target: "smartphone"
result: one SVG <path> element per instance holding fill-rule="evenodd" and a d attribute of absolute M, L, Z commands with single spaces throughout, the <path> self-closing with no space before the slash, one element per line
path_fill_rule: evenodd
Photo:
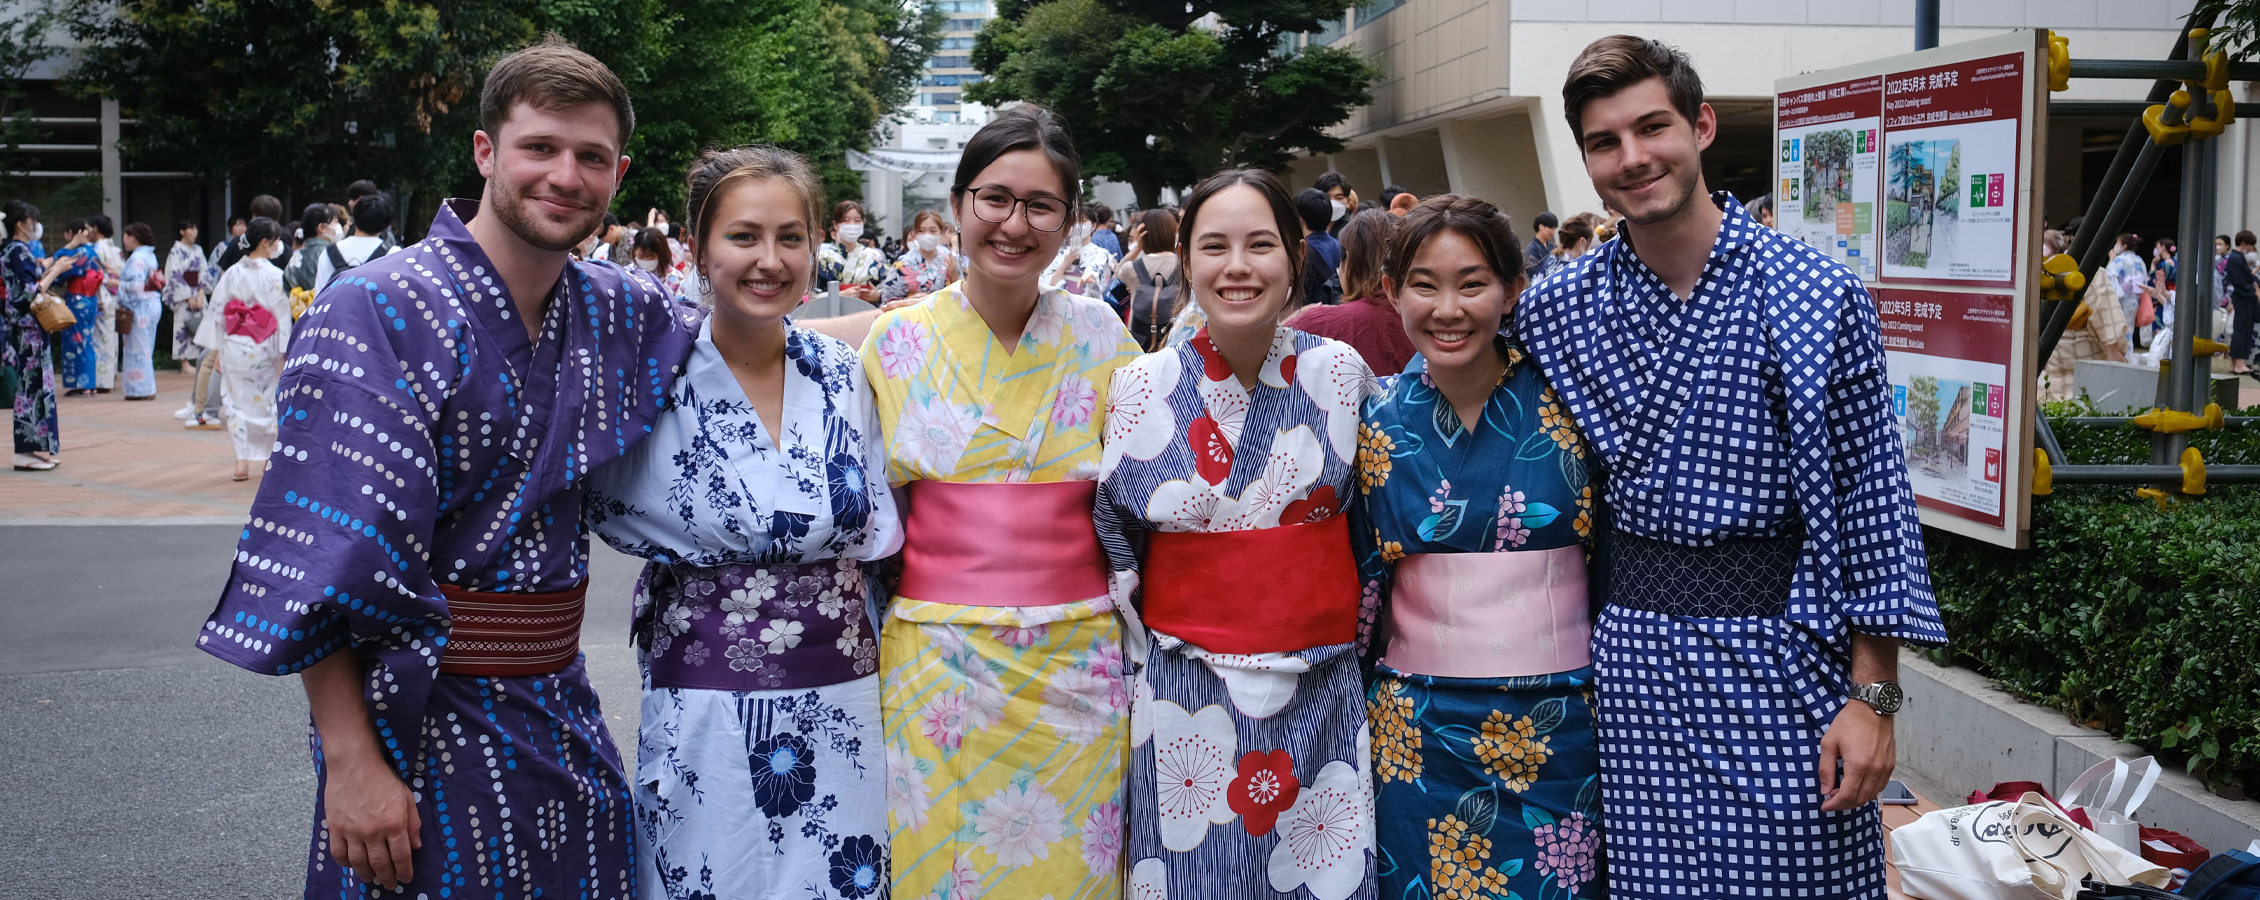
<path fill-rule="evenodd" d="M 1900 781 L 1895 779 L 1890 781 L 1884 789 L 1878 795 L 1877 802 L 1886 805 L 1916 805 L 1919 801 L 1915 794 Z"/>

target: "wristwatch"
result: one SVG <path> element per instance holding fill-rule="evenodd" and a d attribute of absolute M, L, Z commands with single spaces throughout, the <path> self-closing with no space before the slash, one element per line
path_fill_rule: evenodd
<path fill-rule="evenodd" d="M 1851 699 L 1863 702 L 1870 706 L 1877 715 L 1888 717 L 1894 715 L 1903 706 L 1904 694 L 1897 682 L 1883 681 L 1868 684 L 1856 685 L 1850 691 Z"/>

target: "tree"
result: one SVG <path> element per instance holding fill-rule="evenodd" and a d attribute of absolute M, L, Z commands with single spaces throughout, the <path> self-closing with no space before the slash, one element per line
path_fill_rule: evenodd
<path fill-rule="evenodd" d="M 640 122 L 626 149 L 634 160 L 615 209 L 637 218 L 649 206 L 680 209 L 687 166 L 704 147 L 767 141 L 810 155 L 838 188 L 852 187 L 843 151 L 865 146 L 881 114 L 907 99 L 918 65 L 938 42 L 940 14 L 883 0 L 337 0 L 115 0 L 76 7 L 71 29 L 87 47 L 69 82 L 78 93 L 113 97 L 139 124 L 122 148 L 133 164 L 190 171 L 291 200 L 337 197 L 350 181 L 365 177 L 414 197 L 406 225 L 419 226 L 443 196 L 475 196 L 480 186 L 469 150 L 483 77 L 495 59 L 552 31 L 611 66 L 629 88 Z"/>
<path fill-rule="evenodd" d="M 1373 63 L 1346 49 L 1316 46 L 1282 53 L 1282 38 L 1319 29 L 1321 21 L 1341 15 L 1340 0 L 1005 0 L 977 39 L 971 61 L 989 77 L 966 92 L 969 99 L 988 104 L 1027 99 L 1050 107 L 1068 122 L 1089 173 L 1130 182 L 1142 207 L 1156 204 L 1163 186 L 1184 185 L 1222 168 L 1246 165 L 1282 170 L 1296 152 L 1336 152 L 1345 145 L 1324 130 L 1371 100 L 1370 86 L 1380 75 Z"/>

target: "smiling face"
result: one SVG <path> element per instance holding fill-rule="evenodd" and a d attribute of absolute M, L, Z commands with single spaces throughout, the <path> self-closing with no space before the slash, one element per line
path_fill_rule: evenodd
<path fill-rule="evenodd" d="M 491 136 L 483 130 L 474 134 L 474 159 L 487 184 L 481 212 L 492 212 L 514 234 L 533 247 L 554 253 L 570 250 L 596 231 L 629 163 L 621 154 L 618 117 L 611 106 L 593 102 L 560 109 L 545 109 L 521 102 Z"/>
<path fill-rule="evenodd" d="M 1391 286 L 1410 342 L 1433 369 L 1451 369 L 1477 364 L 1491 351 L 1492 342 L 1521 285 L 1504 283 L 1489 266 L 1477 244 L 1459 231 L 1446 228 L 1422 243 L 1406 272 L 1403 286 Z"/>
<path fill-rule="evenodd" d="M 714 212 L 708 234 L 694 241 L 693 260 L 712 289 L 715 315 L 739 318 L 748 322 L 780 319 L 794 309 L 807 290 L 813 266 L 813 227 L 801 194 L 782 178 L 741 178 L 722 186 L 722 195 L 714 199 Z"/>
<path fill-rule="evenodd" d="M 1053 260 L 1067 235 L 1066 222 L 1057 222 L 1057 230 L 1046 232 L 1030 227 L 1026 204 L 989 204 L 984 198 L 984 188 L 999 188 L 1022 200 L 1047 199 L 1064 207 L 1073 205 L 1060 173 L 1040 149 L 1021 149 L 1003 154 L 968 181 L 966 188 L 952 199 L 952 212 L 961 226 L 962 249 L 972 269 L 988 281 L 1002 285 L 1033 284 Z"/>
<path fill-rule="evenodd" d="M 1274 328 L 1294 286 L 1294 261 L 1274 211 L 1258 188 L 1239 183 L 1218 192 L 1199 207 L 1184 266 L 1198 304 L 1209 319 L 1212 331 Z"/>
<path fill-rule="evenodd" d="M 1675 109 L 1663 78 L 1652 77 L 1631 85 L 1613 95 L 1588 101 L 1582 110 L 1580 139 L 1586 168 L 1594 188 L 1609 205 L 1637 225 L 1663 221 L 1680 212 L 1701 189 L 1701 153 L 1716 137 L 1716 117 L 1708 104 L 1701 105 L 1695 121 L 1690 122 Z"/>

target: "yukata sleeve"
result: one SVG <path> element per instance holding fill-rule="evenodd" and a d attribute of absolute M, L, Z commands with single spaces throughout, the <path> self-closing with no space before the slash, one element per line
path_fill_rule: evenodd
<path fill-rule="evenodd" d="M 430 382 L 433 372 L 410 373 L 388 336 L 378 294 L 362 289 L 329 292 L 305 317 L 305 327 L 277 391 L 279 422 L 276 448 L 240 540 L 223 594 L 199 636 L 199 648 L 247 670 L 274 675 L 291 674 L 347 647 L 410 681 L 435 669 L 444 640 L 445 607 L 429 571 L 427 558 L 437 509 L 432 423 L 445 382 Z M 391 674 L 371 672 L 372 682 L 393 683 Z"/>
<path fill-rule="evenodd" d="M 1134 579 L 1141 566 L 1141 542 L 1134 532 L 1142 527 L 1137 506 L 1125 505 L 1135 500 L 1124 495 L 1131 489 L 1125 483 L 1122 447 L 1131 437 L 1132 417 L 1108 414 L 1109 398 L 1122 395 L 1126 382 L 1135 378 L 1131 365 L 1115 368 L 1109 377 L 1106 396 L 1099 398 L 1098 408 L 1106 420 L 1101 439 L 1103 448 L 1093 513 L 1094 525 L 1102 550 L 1107 556 L 1110 570 L 1120 578 L 1124 576 Z"/>
<path fill-rule="evenodd" d="M 1863 286 L 1854 283 L 1845 290 L 1833 358 L 1836 366 L 1830 381 L 1827 420 L 1839 539 L 1837 558 L 1841 576 L 1840 612 L 1855 631 L 1925 645 L 1942 645 L 1947 642 L 1930 581 L 1920 525 L 1899 430 L 1894 419 L 1875 304 Z"/>
<path fill-rule="evenodd" d="M 881 298 L 885 301 L 901 300 L 909 294 L 910 286 L 904 272 L 908 264 L 899 262 L 884 267 L 883 275 L 880 285 Z"/>
<path fill-rule="evenodd" d="M 1356 644 L 1362 667 L 1370 673 L 1386 646 L 1384 630 L 1393 581 L 1393 561 L 1385 558 L 1379 528 L 1378 505 L 1386 501 L 1386 493 L 1376 493 L 1388 480 L 1391 462 L 1387 451 L 1367 451 L 1368 436 L 1379 433 L 1381 426 L 1377 415 L 1385 393 L 1369 397 L 1361 405 L 1360 443 L 1352 478 L 1353 490 L 1348 508 L 1349 528 L 1361 591 Z"/>

